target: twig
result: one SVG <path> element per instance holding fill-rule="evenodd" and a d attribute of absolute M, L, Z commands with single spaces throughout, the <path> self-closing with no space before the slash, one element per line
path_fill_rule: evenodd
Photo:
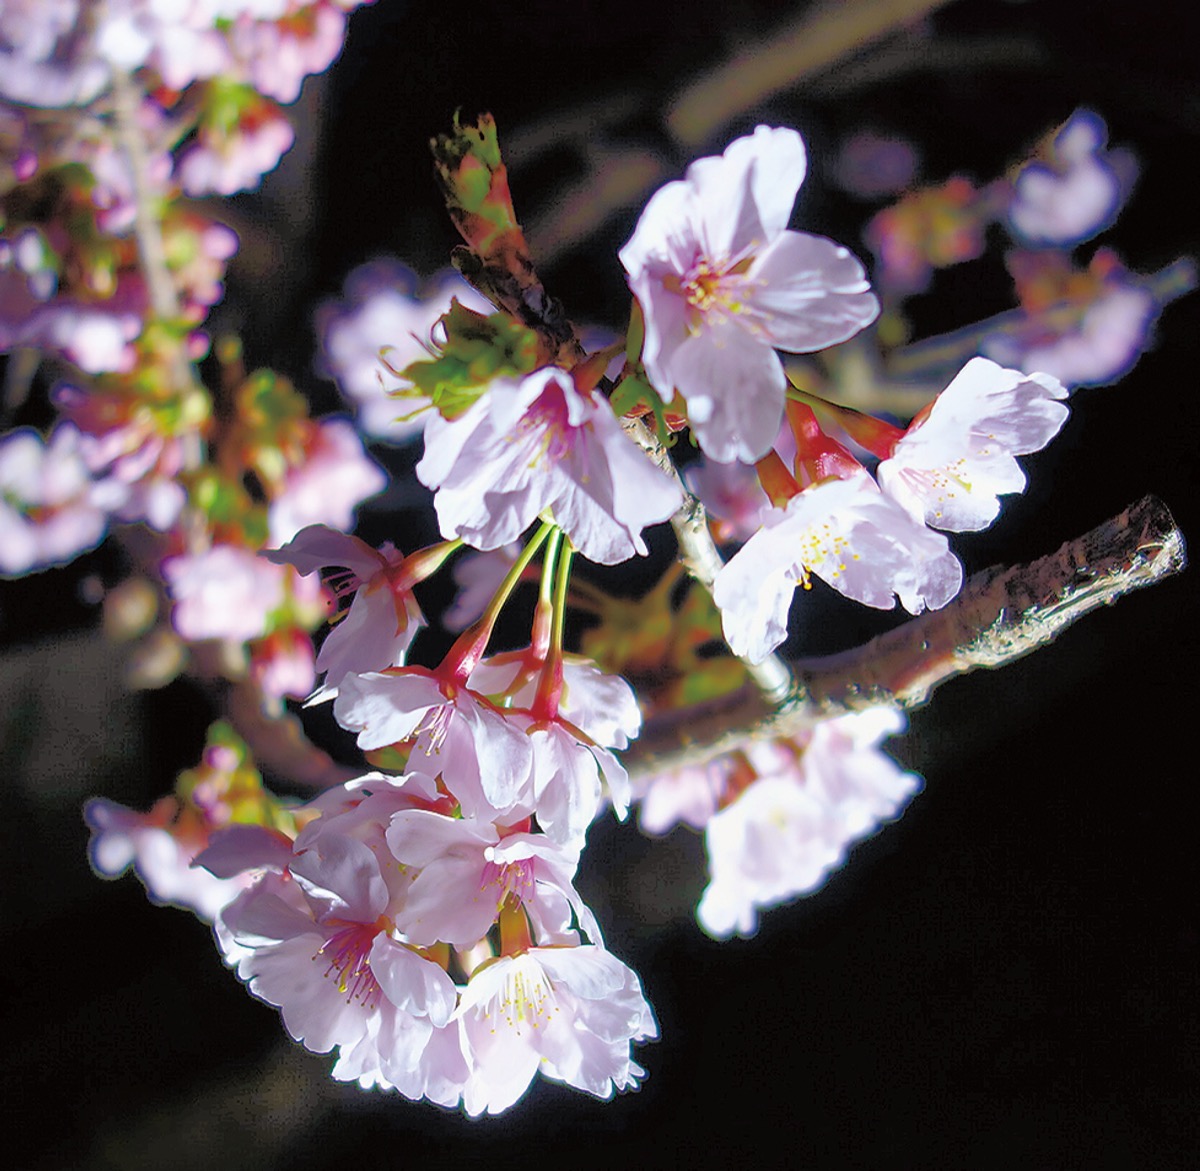
<path fill-rule="evenodd" d="M 923 704 L 938 685 L 969 670 L 1002 666 L 1048 643 L 1084 614 L 1182 570 L 1187 562 L 1183 538 L 1165 504 L 1149 495 L 1122 513 L 1043 558 L 1024 566 L 990 568 L 971 577 L 955 600 L 941 610 L 928 613 L 853 650 L 822 658 L 795 661 L 792 666 L 807 692 L 807 702 L 789 701 L 773 709 L 751 685 L 705 704 L 653 717 L 622 759 L 632 778 L 644 777 L 668 768 L 702 763 L 759 739 L 793 735 L 820 719 L 886 702 L 909 708 Z"/>

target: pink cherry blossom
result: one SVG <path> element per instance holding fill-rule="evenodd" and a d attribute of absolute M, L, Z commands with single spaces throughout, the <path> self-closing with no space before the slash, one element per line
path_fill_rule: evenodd
<path fill-rule="evenodd" d="M 353 595 L 349 608 L 327 635 L 316 658 L 316 668 L 327 676 L 317 698 L 326 699 L 336 695 L 340 681 L 349 673 L 373 671 L 402 664 L 418 629 L 426 622 L 401 568 L 403 556 L 388 542 L 377 551 L 360 539 L 321 524 L 304 527 L 283 548 L 265 550 L 262 555 L 276 564 L 290 564 L 304 577 L 327 567 L 342 566 L 347 570 L 336 583 L 338 596 Z"/>
<path fill-rule="evenodd" d="M 954 596 L 962 582 L 962 566 L 950 551 L 945 537 L 913 519 L 897 504 L 881 492 L 865 470 L 847 479 L 821 481 L 789 499 L 786 509 L 772 509 L 761 528 L 716 575 L 713 597 L 722 614 L 724 634 L 733 651 L 757 663 L 785 640 L 793 589 L 814 574 L 853 600 L 881 609 L 894 608 L 896 594 L 911 613 L 940 608 Z"/>
<path fill-rule="evenodd" d="M 498 378 L 467 412 L 451 421 L 431 415 L 425 433 L 426 453 L 416 469 L 420 481 L 435 490 L 435 506 L 444 536 L 458 536 L 476 548 L 490 550 L 514 540 L 540 515 L 550 515 L 584 556 L 601 564 L 614 564 L 648 551 L 641 534 L 643 527 L 668 519 L 682 502 L 678 488 L 626 437 L 607 402 L 596 393 L 578 391 L 568 371 L 548 366 L 519 380 Z"/>
<path fill-rule="evenodd" d="M 132 865 L 152 901 L 187 908 L 207 922 L 213 922 L 224 908 L 247 887 L 253 878 L 244 875 L 219 877 L 191 863 L 208 845 L 208 833 L 198 825 L 195 834 L 182 833 L 172 824 L 177 808 L 175 800 L 166 797 L 148 813 L 142 814 L 105 799 L 95 797 L 84 806 L 84 817 L 91 831 L 89 854 L 94 871 L 110 879 L 120 876 Z"/>
<path fill-rule="evenodd" d="M 366 1080 L 409 1090 L 426 1082 L 420 1067 L 434 1031 L 448 1025 L 458 999 L 454 984 L 443 968 L 418 954 L 395 935 L 390 915 L 393 900 L 379 860 L 366 843 L 329 832 L 295 855 L 284 874 L 269 873 L 225 910 L 222 923 L 236 945 L 245 951 L 236 968 L 255 996 L 279 1008 L 290 1035 L 315 1053 L 340 1049 L 332 1075 L 340 1080 Z M 459 1081 L 467 1074 L 460 1057 L 453 1073 Z"/>
<path fill-rule="evenodd" d="M 967 532 L 988 527 L 1000 512 L 999 495 L 1024 490 L 1026 480 L 1014 457 L 1040 450 L 1055 436 L 1067 418 L 1066 391 L 1057 379 L 1043 373 L 1026 374 L 1001 367 L 985 358 L 972 359 L 933 403 L 928 413 L 922 412 L 896 444 L 891 456 L 880 463 L 876 473 L 881 490 L 906 509 L 913 518 L 938 529 Z"/>
<path fill-rule="evenodd" d="M 795 130 L 759 126 L 753 134 L 735 140 L 722 156 L 700 159 L 690 166 L 685 180 L 668 183 L 651 198 L 620 257 L 644 314 L 645 336 L 642 360 L 652 383 L 668 401 L 677 389 L 686 400 L 690 424 L 706 454 L 720 462 L 755 461 L 768 451 L 782 421 L 786 380 L 776 350 L 813 352 L 845 340 L 873 321 L 879 310 L 860 263 L 844 248 L 824 238 L 787 230 L 786 226 L 806 168 L 805 147 Z"/>
<path fill-rule="evenodd" d="M 244 641 L 261 636 L 265 631 L 269 614 L 284 602 L 284 569 L 257 556 L 250 549 L 229 545 L 216 545 L 203 552 L 169 557 L 162 563 L 162 573 L 173 601 L 173 622 L 180 636 L 190 640 L 223 639 Z"/>
<path fill-rule="evenodd" d="M 348 420 L 333 418 L 318 422 L 306 447 L 306 458 L 288 469 L 279 495 L 271 502 L 268 515 L 271 542 L 277 546 L 289 540 L 305 526 L 321 524 L 344 530 L 354 527 L 354 509 L 365 499 L 383 490 L 387 483 L 387 476 L 379 465 L 366 454 L 362 441 Z"/>
<path fill-rule="evenodd" d="M 432 775 L 441 775 L 447 789 L 461 803 L 464 815 L 489 820 L 514 809 L 529 787 L 534 754 L 522 721 L 505 715 L 468 688 L 447 683 L 428 670 L 409 667 L 394 670 L 346 675 L 334 704 L 334 715 L 343 728 L 357 733 L 359 747 L 365 751 L 413 740 L 408 767 Z"/>
<path fill-rule="evenodd" d="M 291 124 L 278 108 L 263 101 L 255 110 L 253 118 L 245 118 L 233 129 L 222 134 L 203 134 L 180 155 L 175 175 L 187 195 L 196 197 L 212 193 L 227 195 L 257 188 L 266 174 L 274 169 L 293 144 L 295 136 Z"/>
<path fill-rule="evenodd" d="M 558 701 L 558 715 L 596 743 L 606 748 L 625 749 L 641 730 L 642 717 L 636 696 L 627 681 L 619 676 L 603 672 L 592 660 L 580 655 L 564 654 L 562 661 L 562 691 Z M 474 691 L 490 697 L 507 707 L 528 708 L 533 704 L 539 679 L 540 661 L 531 670 L 525 652 L 509 652 L 483 659 L 467 680 Z"/>
<path fill-rule="evenodd" d="M 0 574 L 16 575 L 68 561 L 99 543 L 106 533 L 109 513 L 125 502 L 125 492 L 119 483 L 93 480 L 80 449 L 81 435 L 71 423 L 59 423 L 46 442 L 32 429 L 22 428 L 0 438 Z"/>
<path fill-rule="evenodd" d="M 749 756 L 759 776 L 707 822 L 705 836 L 711 878 L 696 912 L 704 931 L 718 938 L 755 933 L 759 908 L 774 906 L 819 888 L 832 870 L 843 864 L 848 845 L 874 832 L 882 822 L 894 819 L 921 786 L 920 777 L 904 772 L 877 747 L 882 738 L 903 730 L 904 718 L 892 708 L 875 708 L 825 721 L 800 740 L 753 746 Z"/>
<path fill-rule="evenodd" d="M 1065 329 L 1054 331 L 1041 326 L 1031 317 L 1029 329 L 994 334 L 984 339 L 981 348 L 990 358 L 1025 369 L 1044 371 L 1070 387 L 1103 385 L 1114 381 L 1129 371 L 1145 350 L 1161 308 L 1153 293 L 1129 279 L 1116 278 L 1110 283 L 1083 312 L 1080 318 Z"/>
<path fill-rule="evenodd" d="M 1103 119 L 1092 111 L 1080 109 L 1059 129 L 1044 158 L 1027 164 L 1016 178 L 1009 220 L 1017 235 L 1031 245 L 1071 246 L 1093 237 L 1113 223 L 1134 182 L 1138 167 L 1132 155 L 1121 149 L 1106 151 L 1107 128 Z"/>
<path fill-rule="evenodd" d="M 605 1099 L 617 1091 L 635 1088 L 645 1072 L 630 1058 L 630 1043 L 657 1037 L 657 1026 L 635 973 L 609 952 L 595 944 L 576 947 L 531 948 L 515 956 L 503 956 L 475 971 L 461 996 L 456 1016 L 461 1022 L 464 1047 L 473 1068 L 463 1090 L 463 1104 L 469 1115 L 497 1114 L 511 1106 L 526 1092 L 536 1072 Z"/>
<path fill-rule="evenodd" d="M 627 772 L 610 750 L 581 737 L 578 731 L 559 719 L 533 723 L 527 728 L 533 755 L 529 789 L 517 795 L 514 805 L 536 815 L 540 827 L 552 841 L 565 845 L 582 844 L 588 828 L 601 809 L 604 798 L 609 799 L 617 816 L 622 819 L 626 816 L 631 794 Z"/>
<path fill-rule="evenodd" d="M 418 435 L 426 425 L 424 415 L 419 413 L 429 400 L 396 394 L 408 386 L 394 373 L 429 355 L 429 347 L 439 341 L 437 322 L 450 309 L 452 300 L 487 316 L 495 308 L 454 271 L 444 270 L 422 284 L 411 270 L 393 259 L 380 259 L 356 268 L 345 281 L 344 301 L 326 302 L 317 312 L 316 328 L 321 348 L 318 364 L 321 373 L 335 381 L 342 394 L 357 406 L 357 425 L 371 437 L 401 443 Z"/>
<path fill-rule="evenodd" d="M 580 850 L 556 844 L 542 834 L 522 832 L 501 834 L 495 825 L 422 810 L 398 812 L 388 823 L 387 846 L 402 866 L 420 869 L 396 915 L 396 925 L 410 942 L 423 947 L 443 941 L 467 949 L 483 938 L 496 923 L 503 903 L 510 895 L 521 903 L 539 944 L 576 945 L 582 941 L 572 925 L 574 915 L 591 940 L 600 938 L 595 920 L 572 886 Z"/>

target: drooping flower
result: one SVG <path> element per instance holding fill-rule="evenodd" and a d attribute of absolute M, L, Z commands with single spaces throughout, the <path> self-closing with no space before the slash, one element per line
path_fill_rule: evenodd
<path fill-rule="evenodd" d="M 403 556 L 388 543 L 377 550 L 358 538 L 321 524 L 304 527 L 282 548 L 262 551 L 268 561 L 291 565 L 304 577 L 331 566 L 343 566 L 347 573 L 338 581 L 336 593 L 354 595 L 348 610 L 326 636 L 316 659 L 316 668 L 327 675 L 318 697 L 326 699 L 336 695 L 340 681 L 351 672 L 368 672 L 402 664 L 418 629 L 426 622 L 412 591 L 414 577 L 405 572 Z"/>
<path fill-rule="evenodd" d="M 426 454 L 416 468 L 418 478 L 435 492 L 435 506 L 443 535 L 460 537 L 475 548 L 491 551 L 515 539 L 540 515 L 550 514 L 583 556 L 601 564 L 614 564 L 648 551 L 641 534 L 645 526 L 669 519 L 682 500 L 678 488 L 626 437 L 606 400 L 594 392 L 579 391 L 568 371 L 547 366 L 519 380 L 498 378 L 466 412 L 452 421 L 431 415 L 425 432 Z"/>
<path fill-rule="evenodd" d="M 595 920 L 572 886 L 580 850 L 556 844 L 544 834 L 524 832 L 501 833 L 494 824 L 422 810 L 402 811 L 391 818 L 387 831 L 387 846 L 403 866 L 419 870 L 396 916 L 397 927 L 417 946 L 430 946 L 441 941 L 466 949 L 483 939 L 496 923 L 506 898 L 516 897 L 528 917 L 539 945 L 577 945 L 582 941 L 572 925 L 573 916 L 593 940 L 600 936 Z"/>
<path fill-rule="evenodd" d="M 690 166 L 685 180 L 668 183 L 651 198 L 620 256 L 644 315 L 646 337 L 641 358 L 652 383 L 667 401 L 678 391 L 686 401 L 690 424 L 706 454 L 721 462 L 758 460 L 769 449 L 782 420 L 786 381 L 776 350 L 810 353 L 844 341 L 874 320 L 879 308 L 860 263 L 843 247 L 821 237 L 787 230 L 786 226 L 807 165 L 803 141 L 794 130 L 759 126 L 752 135 L 736 139 L 720 157 L 701 158 Z"/>
<path fill-rule="evenodd" d="M 524 1095 L 536 1073 L 606 1099 L 618 1091 L 635 1088 L 645 1071 L 630 1059 L 630 1043 L 657 1037 L 657 1025 L 635 973 L 603 947 L 588 945 L 576 947 L 530 948 L 514 956 L 505 955 L 475 971 L 461 995 L 457 1015 L 472 1069 L 462 1093 L 467 1114 L 500 1113 Z"/>
<path fill-rule="evenodd" d="M 865 470 L 845 479 L 824 480 L 791 497 L 785 509 L 771 509 L 762 527 L 715 576 L 713 597 L 721 612 L 725 637 L 735 653 L 757 663 L 786 639 L 788 612 L 796 585 L 808 585 L 810 574 L 818 576 L 846 596 L 875 608 L 892 609 L 897 594 L 905 608 L 914 614 L 944 606 L 960 588 L 963 567 L 950 550 L 946 538 L 917 521 L 879 489 Z"/>
<path fill-rule="evenodd" d="M 521 723 L 500 713 L 481 696 L 424 668 L 409 667 L 347 675 L 341 682 L 333 713 L 341 726 L 357 734 L 358 745 L 364 752 L 412 740 L 409 767 L 432 776 L 442 775 L 451 794 L 461 803 L 464 815 L 490 820 L 512 809 L 528 785 L 532 764 L 532 749 Z"/>
<path fill-rule="evenodd" d="M 325 833 L 292 857 L 284 874 L 268 873 L 223 912 L 222 925 L 242 952 L 236 968 L 255 996 L 279 1008 L 290 1035 L 316 1054 L 339 1048 L 334 1078 L 394 1086 L 418 1098 L 424 1093 L 429 1078 L 422 1061 L 435 1030 L 448 1026 L 458 998 L 454 984 L 444 969 L 396 937 L 389 912 L 393 908 L 386 867 L 366 843 L 334 833 Z M 467 1071 L 460 1055 L 451 1076 L 461 1082 Z"/>
<path fill-rule="evenodd" d="M 1066 391 L 1056 378 L 1040 373 L 1025 375 L 980 357 L 971 360 L 931 405 L 916 418 L 875 471 L 882 491 L 903 506 L 913 518 L 939 529 L 968 532 L 988 527 L 1000 512 L 999 495 L 1023 491 L 1026 478 L 1014 457 L 1040 450 L 1055 436 L 1067 418 Z"/>
<path fill-rule="evenodd" d="M 757 776 L 706 823 L 705 836 L 711 878 L 697 909 L 697 918 L 705 931 L 717 938 L 755 933 L 758 909 L 777 905 L 819 888 L 833 870 L 843 864 L 849 846 L 896 817 L 922 784 L 920 778 L 899 768 L 878 746 L 882 739 L 903 730 L 904 718 L 894 709 L 880 707 L 824 721 L 801 738 L 752 747 L 748 756 Z"/>

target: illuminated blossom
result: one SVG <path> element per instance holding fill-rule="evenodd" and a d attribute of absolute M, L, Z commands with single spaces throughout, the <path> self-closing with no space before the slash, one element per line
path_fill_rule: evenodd
<path fill-rule="evenodd" d="M 614 564 L 648 551 L 640 532 L 645 526 L 668 519 L 682 501 L 678 489 L 623 432 L 607 401 L 594 392 L 579 392 L 569 372 L 548 366 L 521 379 L 499 379 L 461 416 L 453 420 L 431 415 L 425 431 L 426 452 L 415 471 L 423 483 L 435 490 L 435 504 L 443 536 L 457 536 L 478 549 L 491 550 L 514 540 L 540 515 L 551 515 L 583 556 L 601 564 Z"/>
<path fill-rule="evenodd" d="M 543 834 L 523 832 L 501 834 L 493 824 L 422 810 L 401 811 L 391 818 L 387 831 L 388 848 L 403 866 L 420 869 L 396 915 L 396 925 L 418 947 L 443 942 L 466 948 L 480 941 L 496 923 L 502 904 L 511 896 L 519 900 L 531 923 L 536 940 L 541 944 L 578 945 L 581 937 L 572 926 L 574 916 L 591 938 L 599 935 L 594 919 L 572 886 L 580 850 L 557 845 Z"/>
<path fill-rule="evenodd" d="M 306 577 L 328 567 L 341 566 L 346 570 L 337 580 L 335 591 L 339 596 L 353 595 L 348 609 L 326 636 L 316 659 L 316 669 L 327 674 L 318 698 L 326 699 L 336 695 L 340 681 L 351 672 L 368 672 L 402 664 L 413 639 L 425 620 L 402 568 L 403 556 L 388 542 L 377 550 L 360 539 L 324 525 L 306 526 L 282 548 L 263 550 L 263 556 L 276 564 L 289 564 Z"/>
<path fill-rule="evenodd" d="M 472 1068 L 463 1090 L 463 1103 L 468 1114 L 500 1113 L 522 1097 L 536 1073 L 606 1099 L 618 1091 L 635 1088 L 645 1072 L 630 1058 L 630 1043 L 657 1037 L 657 1026 L 635 973 L 601 946 L 587 945 L 576 947 L 530 948 L 515 956 L 504 956 L 476 971 L 463 991 L 456 1015 Z"/>
<path fill-rule="evenodd" d="M 1039 373 L 1027 375 L 1004 368 L 982 357 L 971 360 L 925 412 L 920 413 L 896 444 L 890 456 L 879 464 L 876 472 L 881 489 L 917 519 L 933 527 L 953 531 L 981 530 L 992 523 L 1000 511 L 999 495 L 1024 490 L 1025 476 L 1014 457 L 1040 450 L 1055 436 L 1067 418 L 1066 391 L 1054 377 Z"/>
<path fill-rule="evenodd" d="M 875 608 L 892 609 L 897 595 L 910 613 L 940 608 L 954 596 L 962 582 L 962 568 L 943 535 L 931 531 L 883 493 L 865 471 L 847 478 L 822 481 L 790 498 L 785 509 L 771 509 L 761 528 L 716 575 L 713 592 L 727 641 L 734 652 L 757 663 L 786 639 L 788 612 L 796 585 L 807 585 L 811 574 L 819 577 L 848 597 Z"/>
<path fill-rule="evenodd" d="M 702 928 L 717 938 L 755 933 L 758 909 L 783 903 L 822 886 L 831 871 L 844 863 L 848 847 L 898 815 L 921 785 L 920 777 L 903 771 L 877 747 L 881 739 L 903 730 L 904 718 L 892 708 L 874 708 L 819 723 L 807 737 L 751 747 L 749 757 L 757 776 L 707 822 L 704 833 L 711 877 L 696 912 Z"/>
<path fill-rule="evenodd" d="M 796 131 L 759 126 L 753 134 L 733 141 L 722 156 L 700 159 L 690 166 L 685 180 L 668 183 L 651 198 L 620 257 L 646 321 L 642 360 L 652 383 L 668 401 L 677 389 L 686 401 L 689 422 L 705 453 L 720 462 L 757 460 L 767 452 L 782 420 L 786 380 L 776 350 L 813 352 L 845 340 L 869 324 L 879 312 L 861 265 L 846 249 L 826 239 L 785 228 L 806 169 L 805 146 Z"/>
<path fill-rule="evenodd" d="M 243 952 L 237 963 L 238 974 L 256 997 L 278 1007 L 290 1035 L 316 1054 L 340 1050 L 333 1077 L 393 1086 L 417 1098 L 426 1092 L 431 1078 L 421 1065 L 434 1032 L 448 1025 L 457 1001 L 455 985 L 443 968 L 418 954 L 395 935 L 389 912 L 394 909 L 387 867 L 365 842 L 328 832 L 291 858 L 284 874 L 269 873 L 225 910 L 221 921 L 230 938 Z M 457 1083 L 467 1072 L 459 1055 L 452 1069 L 439 1071 Z M 439 1048 L 439 1057 L 454 1059 Z"/>

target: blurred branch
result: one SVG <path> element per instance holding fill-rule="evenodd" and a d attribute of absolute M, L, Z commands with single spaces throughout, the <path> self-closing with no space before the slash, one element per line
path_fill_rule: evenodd
<path fill-rule="evenodd" d="M 839 0 L 805 12 L 756 41 L 746 43 L 733 55 L 698 77 L 669 99 L 664 131 L 688 156 L 733 120 L 750 111 L 778 92 L 793 88 L 870 45 L 942 7 L 949 0 Z M 552 208 L 530 218 L 525 231 L 532 251 L 543 265 L 553 263 L 564 251 L 599 228 L 614 210 L 639 203 L 675 169 L 672 161 L 647 149 L 603 144 L 605 133 L 630 116 L 629 101 L 623 98 L 610 103 L 589 103 L 530 129 L 514 143 L 509 157 L 515 167 L 559 143 L 570 142 L 584 153 L 586 172 Z"/>
<path fill-rule="evenodd" d="M 946 4 L 949 0 L 836 0 L 773 31 L 769 37 L 747 44 L 721 66 L 682 89 L 673 101 L 665 123 L 674 141 L 692 149 L 705 143 L 717 129 L 759 105 L 766 99 L 903 26 L 916 21 Z"/>
<path fill-rule="evenodd" d="M 646 776 L 670 768 L 702 763 L 745 745 L 750 740 L 793 735 L 820 719 L 884 703 L 910 708 L 923 704 L 940 683 L 971 670 L 1003 666 L 1052 641 L 1077 619 L 1133 590 L 1148 586 L 1181 571 L 1187 563 L 1183 538 L 1165 504 L 1150 495 L 1084 535 L 1063 545 L 1057 552 L 1024 566 L 990 568 L 971 577 L 957 597 L 943 609 L 925 614 L 849 652 L 791 663 L 798 680 L 807 690 L 807 697 L 773 709 L 751 685 L 705 704 L 652 717 L 622 760 L 633 777 Z"/>

